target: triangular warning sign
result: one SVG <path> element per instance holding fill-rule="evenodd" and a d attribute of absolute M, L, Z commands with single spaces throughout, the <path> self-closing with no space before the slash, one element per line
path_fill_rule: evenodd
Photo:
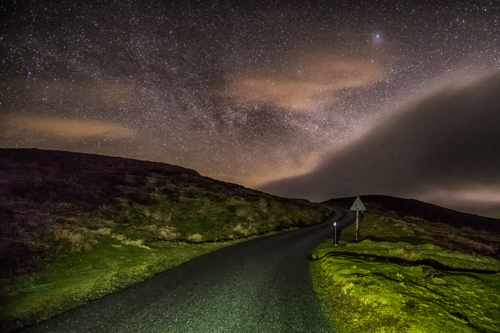
<path fill-rule="evenodd" d="M 358 195 L 350 209 L 352 211 L 357 211 L 355 210 L 362 211 L 366 211 L 366 209 L 359 196 Z"/>

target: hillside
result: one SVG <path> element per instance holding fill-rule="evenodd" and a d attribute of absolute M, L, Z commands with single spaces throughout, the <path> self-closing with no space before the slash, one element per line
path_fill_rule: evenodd
<path fill-rule="evenodd" d="M 296 199 L 286 199 L 202 176 L 193 170 L 162 163 L 88 154 L 30 149 L 0 149 L 0 279 L 3 287 L 1 291 L 0 319 L 5 322 L 20 321 L 20 326 L 45 318 L 134 282 L 196 256 L 253 236 L 315 224 L 324 221 L 331 211 L 323 205 Z"/>
<path fill-rule="evenodd" d="M 322 301 L 324 312 L 335 332 L 437 332 L 500 332 L 500 234 L 498 227 L 500 221 L 462 213 L 418 201 L 384 196 L 361 196 L 367 210 L 359 224 L 360 240 L 355 242 L 355 223 L 341 231 L 339 246 L 334 246 L 332 238 L 316 246 L 311 256 L 311 271 L 314 287 Z M 341 198 L 327 201 L 328 205 L 350 208 L 355 198 Z"/>
<path fill-rule="evenodd" d="M 74 252 L 92 248 L 96 237 L 90 232 L 103 228 L 129 227 L 143 234 L 144 241 L 156 239 L 197 242 L 239 238 L 274 230 L 316 223 L 327 217 L 328 211 L 320 205 L 303 200 L 283 199 L 236 185 L 200 176 L 196 171 L 167 164 L 114 157 L 55 151 L 45 151 L 33 149 L 0 149 L 0 215 L 2 222 L 1 228 L 3 241 L 0 250 L 2 267 L 17 269 L 28 263 L 33 256 L 46 256 L 52 253 L 69 250 Z M 54 237 L 54 243 L 46 239 Z"/>
<path fill-rule="evenodd" d="M 433 204 L 423 202 L 413 199 L 406 199 L 388 196 L 378 195 L 366 195 L 362 197 L 364 201 L 371 203 L 378 203 L 385 209 L 395 211 L 402 216 L 411 216 L 418 217 L 436 222 L 448 224 L 458 227 L 471 227 L 480 230 L 491 231 L 500 233 L 500 220 L 498 219 L 475 215 L 441 207 Z M 344 200 L 348 203 L 354 200 L 354 198 L 345 198 Z M 339 199 L 334 199 L 333 202 L 335 202 Z"/>

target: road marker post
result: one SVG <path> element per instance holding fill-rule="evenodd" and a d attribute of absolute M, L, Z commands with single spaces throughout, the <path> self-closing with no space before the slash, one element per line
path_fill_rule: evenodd
<path fill-rule="evenodd" d="M 337 223 L 335 222 L 333 223 L 334 231 L 334 246 L 337 246 L 337 240 L 336 235 L 337 227 Z"/>
<path fill-rule="evenodd" d="M 356 211 L 356 242 L 358 241 L 359 237 L 359 211 L 363 212 L 367 210 L 366 209 L 359 196 L 358 195 L 350 209 L 352 211 Z"/>

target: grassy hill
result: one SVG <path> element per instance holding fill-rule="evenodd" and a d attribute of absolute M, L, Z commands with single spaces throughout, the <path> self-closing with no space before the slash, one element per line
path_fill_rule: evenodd
<path fill-rule="evenodd" d="M 367 210 L 360 224 L 360 241 L 355 243 L 355 225 L 351 225 L 342 231 L 339 246 L 333 246 L 333 239 L 328 240 L 318 246 L 312 254 L 311 270 L 315 289 L 322 300 L 324 312 L 336 332 L 437 332 L 500 332 L 500 220 L 461 213 L 419 201 L 382 196 L 361 196 Z M 345 207 L 349 208 L 355 198 L 343 198 L 327 201 L 328 205 Z"/>
<path fill-rule="evenodd" d="M 196 171 L 168 164 L 114 157 L 56 151 L 46 151 L 34 149 L 0 149 L 0 284 L 2 288 L 0 292 L 0 329 L 11 329 L 47 318 L 57 313 L 141 280 L 154 273 L 179 264 L 190 258 L 249 237 L 319 223 L 329 216 L 330 210 L 323 205 L 296 199 L 285 199 L 199 175 Z"/>
<path fill-rule="evenodd" d="M 445 208 L 432 204 L 423 202 L 413 199 L 406 199 L 381 195 L 366 195 L 362 197 L 363 202 L 377 204 L 382 208 L 386 210 L 395 212 L 401 216 L 410 216 L 417 217 L 435 222 L 448 224 L 457 227 L 471 227 L 478 230 L 490 231 L 500 233 L 500 220 L 498 219 L 460 212 L 450 209 Z M 324 202 L 327 204 L 349 208 L 356 197 L 334 199 Z"/>

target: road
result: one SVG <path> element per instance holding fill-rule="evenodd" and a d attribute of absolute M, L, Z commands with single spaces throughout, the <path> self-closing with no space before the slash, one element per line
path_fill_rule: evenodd
<path fill-rule="evenodd" d="M 76 308 L 22 331 L 26 332 L 128 332 L 132 333 L 147 332 L 254 332 L 258 333 L 271 332 L 332 332 L 321 310 L 320 303 L 313 289 L 309 269 L 309 254 L 321 241 L 332 236 L 332 222 L 336 220 L 341 227 L 353 222 L 353 214 L 346 210 L 336 209 L 336 214 L 326 222 L 318 225 L 236 244 L 196 258 L 152 277 L 144 282 Z"/>

